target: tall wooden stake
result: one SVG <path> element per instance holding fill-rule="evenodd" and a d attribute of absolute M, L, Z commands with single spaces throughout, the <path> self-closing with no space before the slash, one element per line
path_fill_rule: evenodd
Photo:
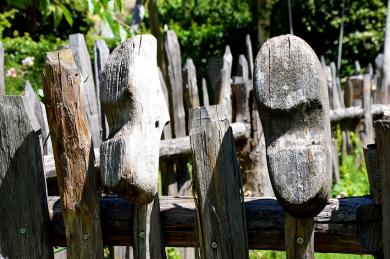
<path fill-rule="evenodd" d="M 313 240 L 314 226 L 314 216 L 322 210 L 327 203 L 331 182 L 331 142 L 328 93 L 326 79 L 319 61 L 315 53 L 306 42 L 299 38 L 291 35 L 286 35 L 273 38 L 266 42 L 261 49 L 256 59 L 255 78 L 255 89 L 258 108 L 264 131 L 267 153 L 268 168 L 275 194 L 286 213 L 285 221 L 286 245 L 287 258 L 314 258 Z"/>
<path fill-rule="evenodd" d="M 77 68 L 70 49 L 64 49 L 59 51 L 49 52 L 46 57 L 44 72 L 44 91 L 46 99 L 46 108 L 52 142 L 56 168 L 57 179 L 61 198 L 67 241 L 67 250 L 69 258 L 103 258 L 103 243 L 100 222 L 100 211 L 97 187 L 97 177 L 94 165 L 94 154 L 85 107 L 83 91 L 83 83 L 80 72 Z"/>

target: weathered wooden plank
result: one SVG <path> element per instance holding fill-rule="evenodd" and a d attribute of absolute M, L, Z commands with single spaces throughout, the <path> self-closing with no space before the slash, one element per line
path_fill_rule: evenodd
<path fill-rule="evenodd" d="M 209 98 L 208 90 L 207 85 L 206 79 L 204 78 L 202 78 L 202 96 L 203 106 L 207 106 L 210 105 Z"/>
<path fill-rule="evenodd" d="M 363 76 L 363 96 L 364 118 L 364 130 L 365 132 L 364 137 L 364 141 L 363 145 L 366 146 L 369 144 L 373 144 L 375 142 L 374 137 L 373 120 L 371 110 L 371 77 L 368 73 Z"/>
<path fill-rule="evenodd" d="M 378 152 L 376 144 L 370 144 L 365 147 L 363 147 L 365 162 L 369 181 L 370 187 L 370 195 L 372 198 L 375 204 L 380 205 L 381 203 L 381 176 L 379 166 L 379 161 Z"/>
<path fill-rule="evenodd" d="M 249 64 L 249 79 L 253 79 L 253 77 L 254 62 L 253 53 L 252 44 L 251 42 L 250 35 L 246 35 L 246 52 L 247 56 L 246 57 Z"/>
<path fill-rule="evenodd" d="M 185 108 L 187 111 L 191 108 L 199 107 L 200 105 L 196 75 L 196 68 L 191 58 L 187 59 L 183 69 L 184 89 L 184 96 Z"/>
<path fill-rule="evenodd" d="M 104 40 L 97 40 L 95 41 L 94 50 L 94 66 L 95 78 L 96 88 L 97 104 L 98 108 L 100 111 L 100 120 L 101 130 L 100 135 L 102 140 L 103 140 L 107 139 L 109 134 L 108 130 L 108 126 L 104 113 L 103 113 L 100 101 L 100 91 L 101 85 L 100 81 L 101 73 L 108 58 L 110 53 L 109 49 Z"/>
<path fill-rule="evenodd" d="M 223 58 L 223 65 L 220 71 L 220 76 L 217 82 L 216 87 L 214 91 L 214 103 L 223 105 L 223 106 L 227 113 L 229 121 L 232 121 L 232 103 L 231 99 L 232 94 L 231 85 L 231 75 L 233 59 L 230 49 L 230 46 L 226 46 L 225 51 Z"/>
<path fill-rule="evenodd" d="M 165 34 L 165 52 L 168 76 L 166 82 L 168 87 L 171 123 L 172 135 L 173 138 L 182 137 L 186 136 L 186 126 L 185 113 L 183 101 L 183 89 L 182 66 L 180 46 L 176 35 L 174 31 L 168 30 Z M 176 161 L 176 172 L 178 192 L 180 195 L 188 194 L 190 183 L 190 175 L 187 166 L 187 159 L 180 159 Z"/>
<path fill-rule="evenodd" d="M 0 196 L 0 258 L 52 258 L 53 254 L 52 249 L 49 245 L 49 216 L 47 207 L 45 183 L 39 137 L 39 126 L 37 123 L 31 124 L 27 110 L 32 109 L 25 97 L 0 97 Z"/>
<path fill-rule="evenodd" d="M 43 124 L 45 128 L 45 135 L 41 134 L 44 136 L 46 136 L 44 139 L 43 145 L 45 154 L 47 157 L 47 155 L 52 156 L 53 154 L 52 144 L 50 134 L 49 127 L 48 123 L 46 110 L 45 106 L 41 101 L 40 104 L 43 116 Z M 38 92 L 39 95 L 44 96 L 43 89 L 39 89 Z"/>
<path fill-rule="evenodd" d="M 326 207 L 315 218 L 315 251 L 320 252 L 348 253 L 357 254 L 375 254 L 381 250 L 381 208 L 375 205 L 370 197 L 356 197 L 354 198 L 330 199 Z M 249 249 L 284 250 L 284 212 L 276 199 L 254 197 L 245 199 L 245 208 L 249 245 Z M 180 247 L 192 246 L 196 243 L 194 223 L 196 216 L 194 201 L 192 197 L 168 197 L 162 196 L 160 200 L 160 214 L 162 230 L 164 241 L 167 246 Z M 133 227 L 132 222 L 133 212 L 131 203 L 120 198 L 107 196 L 100 199 L 102 229 L 105 245 L 132 245 L 133 241 L 132 236 Z M 61 246 L 66 245 L 61 206 L 58 197 L 50 197 L 49 204 L 51 219 L 51 242 L 55 245 Z"/>
<path fill-rule="evenodd" d="M 382 78 L 381 85 L 381 103 L 385 104 L 389 104 L 390 102 L 390 94 L 389 90 L 390 84 L 390 8 L 388 9 L 387 10 L 386 20 L 385 33 L 384 46 L 383 61 Z M 390 0 L 388 0 L 388 6 L 390 6 Z"/>
<path fill-rule="evenodd" d="M 67 239 L 67 250 L 69 258 L 103 258 L 103 246 L 100 223 L 100 214 L 97 189 L 97 177 L 94 165 L 94 154 L 86 114 L 82 77 L 75 63 L 70 49 L 63 50 L 47 53 L 45 62 L 43 80 L 46 107 L 53 147 L 58 185 L 62 203 Z"/>
<path fill-rule="evenodd" d="M 2 43 L 0 40 L 0 96 L 1 96 L 5 95 L 5 91 L 4 76 L 4 49 L 2 45 Z"/>
<path fill-rule="evenodd" d="M 327 202 L 331 185 L 332 162 L 331 157 L 331 135 L 329 115 L 329 103 L 326 79 L 319 61 L 315 53 L 307 43 L 300 38 L 290 35 L 285 35 L 270 39 L 262 47 L 256 59 L 255 78 L 255 88 L 258 107 L 263 127 L 267 151 L 267 160 L 270 177 L 275 194 L 283 207 L 292 217 L 287 215 L 285 228 L 286 236 L 287 258 L 314 258 L 313 241 L 313 231 L 312 218 L 324 208 Z"/>
<path fill-rule="evenodd" d="M 110 127 L 110 138 L 102 143 L 100 152 L 101 160 L 101 174 L 103 184 L 117 194 L 137 204 L 134 208 L 133 226 L 135 230 L 132 234 L 134 239 L 134 258 L 165 258 L 165 253 L 161 238 L 158 209 L 159 203 L 157 191 L 158 179 L 159 144 L 163 128 L 169 120 L 168 107 L 164 98 L 159 79 L 157 63 L 157 41 L 152 35 L 142 35 L 133 37 L 120 45 L 114 50 L 107 61 L 102 74 L 101 102 Z"/>
<path fill-rule="evenodd" d="M 354 120 L 358 119 L 363 118 L 364 114 L 364 109 L 361 107 L 347 107 L 349 108 L 341 109 L 337 109 L 330 111 L 330 117 L 331 123 L 337 123 L 343 120 Z M 383 113 L 390 111 L 390 105 L 374 104 L 371 107 L 371 113 L 373 117 L 381 117 L 385 114 Z"/>
<path fill-rule="evenodd" d="M 232 120 L 236 122 L 240 122 L 249 123 L 251 122 L 250 117 L 250 105 L 249 103 L 251 87 L 251 81 L 247 80 L 245 80 L 241 77 L 234 77 L 233 79 L 232 90 L 232 98 L 233 116 Z"/>
<path fill-rule="evenodd" d="M 245 220 L 245 212 L 243 204 L 243 195 L 241 183 L 241 177 L 235 149 L 233 135 L 227 117 L 227 113 L 223 110 L 223 106 L 218 105 L 191 109 L 189 121 L 190 123 L 190 136 L 194 173 L 193 185 L 197 217 L 196 224 L 197 239 L 199 243 L 202 258 L 248 258 L 248 248 L 246 227 Z"/>
<path fill-rule="evenodd" d="M 385 119 L 376 121 L 375 124 L 376 141 L 378 152 L 378 156 L 380 172 L 381 182 L 382 211 L 383 220 L 382 221 L 382 228 L 383 248 L 384 258 L 390 258 L 390 190 L 388 187 L 390 183 L 390 120 L 388 117 Z"/>
<path fill-rule="evenodd" d="M 84 92 L 86 103 L 85 102 L 88 121 L 89 128 L 93 142 L 94 147 L 99 147 L 102 142 L 101 135 L 100 136 L 101 129 L 100 124 L 101 126 L 99 102 L 97 92 L 98 94 L 97 88 L 95 87 L 90 56 L 85 42 L 84 35 L 77 33 L 79 34 L 73 34 L 69 36 L 70 47 L 72 51 L 75 62 L 78 68 L 81 73 L 82 79 L 84 82 Z"/>

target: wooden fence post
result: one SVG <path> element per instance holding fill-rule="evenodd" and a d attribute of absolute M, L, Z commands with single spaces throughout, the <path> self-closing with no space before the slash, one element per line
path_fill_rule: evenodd
<path fill-rule="evenodd" d="M 101 86 L 100 79 L 101 73 L 108 58 L 110 53 L 109 49 L 104 40 L 96 40 L 94 47 L 94 68 L 95 74 L 96 92 L 98 103 L 97 103 L 100 114 L 101 135 L 100 136 L 102 140 L 106 140 L 109 135 L 107 122 L 100 103 L 100 90 Z"/>
<path fill-rule="evenodd" d="M 248 258 L 248 247 L 243 194 L 241 184 L 241 179 L 238 161 L 237 162 L 232 130 L 229 124 L 226 113 L 221 105 L 190 109 L 190 137 L 194 169 L 194 198 L 196 207 L 197 223 L 196 229 L 202 258 Z"/>
<path fill-rule="evenodd" d="M 253 52 L 252 45 L 250 37 L 250 35 L 246 35 L 246 52 L 247 56 L 246 57 L 248 61 L 249 67 L 249 79 L 253 79 L 253 73 L 254 65 Z"/>
<path fill-rule="evenodd" d="M 102 183 L 117 194 L 135 203 L 133 224 L 134 258 L 165 258 L 165 253 L 161 238 L 161 233 L 159 221 L 159 203 L 157 191 L 158 179 L 159 144 L 163 128 L 169 119 L 169 113 L 160 84 L 156 57 L 157 53 L 157 41 L 152 35 L 134 36 L 123 43 L 114 50 L 108 59 L 102 74 L 101 100 L 110 128 L 110 138 L 103 143 L 100 150 Z"/>
<path fill-rule="evenodd" d="M 231 80 L 231 75 L 233 59 L 230 48 L 230 46 L 226 46 L 225 51 L 223 58 L 223 65 L 220 71 L 220 76 L 217 82 L 214 94 L 214 101 L 216 104 L 220 104 L 224 106 L 228 116 L 229 121 L 232 122 L 232 102 L 231 97 L 232 99 Z"/>
<path fill-rule="evenodd" d="M 183 101 L 183 90 L 182 65 L 180 47 L 177 37 L 174 31 L 168 30 L 165 35 L 165 47 L 167 62 L 166 62 L 168 69 L 168 77 L 166 81 L 168 87 L 171 121 L 172 137 L 175 138 L 186 136 L 186 128 L 185 113 Z M 179 159 L 175 161 L 176 163 L 176 174 L 178 186 L 178 195 L 184 195 L 189 193 L 190 177 L 187 165 L 187 159 Z"/>
<path fill-rule="evenodd" d="M 314 216 L 322 210 L 327 203 L 331 182 L 331 140 L 329 110 L 329 103 L 325 76 L 320 63 L 316 55 L 309 45 L 300 38 L 290 35 L 285 35 L 270 39 L 262 47 L 256 59 L 255 82 L 256 97 L 261 120 L 263 125 L 267 151 L 268 168 L 275 194 L 286 212 L 285 223 L 285 230 L 287 258 L 314 258 L 313 240 L 314 222 Z"/>
<path fill-rule="evenodd" d="M 202 101 L 203 101 L 202 105 L 204 106 L 208 106 L 210 105 L 209 100 L 209 96 L 208 92 L 207 83 L 205 78 L 202 78 Z"/>
<path fill-rule="evenodd" d="M 200 105 L 197 82 L 196 73 L 196 69 L 192 60 L 192 59 L 188 58 L 183 68 L 184 94 L 185 110 L 189 110 L 191 108 L 199 107 Z"/>
<path fill-rule="evenodd" d="M 41 151 L 39 141 L 39 126 L 34 117 L 30 119 L 27 111 L 31 106 L 26 107 L 28 100 L 23 97 L 0 97 L 0 179 L 0 258 L 31 258 L 35 259 L 42 258 L 52 258 L 53 254 L 52 247 L 49 246 L 48 232 L 49 220 L 45 182 Z M 36 123 L 31 123 L 34 119 Z"/>
<path fill-rule="evenodd" d="M 77 68 L 70 49 L 61 50 L 47 53 L 44 70 L 44 92 L 46 99 L 45 103 L 53 147 L 57 178 L 61 198 L 67 241 L 67 250 L 69 258 L 103 258 L 103 245 L 100 222 L 99 196 L 97 191 L 97 177 L 94 165 L 94 154 L 88 122 L 86 116 L 85 102 L 83 92 L 83 82 L 80 72 Z"/>
<path fill-rule="evenodd" d="M 100 106 L 99 104 L 100 102 L 97 95 L 97 90 L 95 86 L 94 81 L 91 62 L 89 53 L 86 44 L 83 34 L 73 34 L 69 36 L 70 47 L 72 51 L 75 62 L 78 68 L 82 75 L 82 80 L 84 81 L 84 85 L 85 102 L 88 121 L 89 128 L 92 138 L 94 146 L 98 148 L 101 145 L 102 141 L 100 133 Z"/>
<path fill-rule="evenodd" d="M 385 119 L 376 121 L 375 124 L 376 141 L 377 145 L 381 182 L 382 211 L 382 234 L 383 242 L 384 258 L 390 258 L 390 191 L 389 187 L 390 181 L 390 120 L 387 116 Z"/>
<path fill-rule="evenodd" d="M 4 76 L 4 51 L 1 40 L 0 43 L 0 96 L 1 96 L 5 95 L 5 91 Z"/>
<path fill-rule="evenodd" d="M 373 120 L 371 110 L 371 75 L 367 74 L 366 73 L 363 77 L 363 97 L 364 119 L 364 139 L 363 137 L 364 142 L 363 145 L 366 146 L 374 143 L 374 137 Z"/>
<path fill-rule="evenodd" d="M 370 195 L 375 203 L 375 204 L 380 205 L 382 201 L 381 194 L 381 179 L 378 156 L 378 152 L 377 145 L 375 144 L 370 144 L 363 148 L 366 167 L 369 181 L 370 189 Z"/>

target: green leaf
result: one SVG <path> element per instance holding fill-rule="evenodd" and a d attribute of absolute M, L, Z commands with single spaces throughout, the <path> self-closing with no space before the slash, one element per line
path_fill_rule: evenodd
<path fill-rule="evenodd" d="M 66 7 L 67 6 L 65 6 L 61 4 L 59 4 L 60 7 L 66 20 L 71 27 L 73 24 L 73 20 L 72 16 L 70 12 Z"/>
<path fill-rule="evenodd" d="M 122 12 L 123 10 L 123 0 L 115 0 L 115 8 L 117 11 Z"/>
<path fill-rule="evenodd" d="M 54 27 L 58 27 L 58 26 L 62 19 L 63 14 L 62 10 L 59 6 L 55 6 L 54 8 L 53 17 L 54 23 Z"/>

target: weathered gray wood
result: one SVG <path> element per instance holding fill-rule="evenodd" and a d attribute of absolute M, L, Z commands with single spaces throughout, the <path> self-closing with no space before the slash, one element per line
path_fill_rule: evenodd
<path fill-rule="evenodd" d="M 160 141 L 160 148 L 159 152 L 160 160 L 169 159 L 176 159 L 182 157 L 188 157 L 191 153 L 191 148 L 190 143 L 189 136 L 179 138 L 171 139 L 165 139 Z M 250 128 L 250 124 L 240 122 L 231 124 L 235 141 L 239 141 L 250 137 L 251 132 Z M 46 177 L 55 177 L 55 166 L 54 159 L 52 155 L 48 155 L 44 157 L 44 165 Z M 100 168 L 100 150 L 95 148 L 94 152 L 96 156 L 95 167 Z"/>
<path fill-rule="evenodd" d="M 222 57 L 210 57 L 208 60 L 207 69 L 210 85 L 210 100 L 215 100 L 217 85 L 220 84 L 221 76 L 221 70 L 223 66 L 224 61 Z"/>
<path fill-rule="evenodd" d="M 357 60 L 356 59 L 354 63 L 355 67 L 355 75 L 361 75 L 361 69 L 360 62 Z"/>
<path fill-rule="evenodd" d="M 166 102 L 169 108 L 169 95 L 166 83 L 165 82 L 162 72 L 160 68 L 158 68 L 159 77 L 160 83 L 165 99 Z M 164 139 L 171 139 L 172 137 L 171 124 L 169 123 L 165 125 L 163 131 L 163 135 Z"/>
<path fill-rule="evenodd" d="M 46 107 L 53 147 L 56 169 L 57 179 L 62 202 L 66 233 L 68 258 L 103 258 L 103 245 L 100 222 L 100 214 L 97 187 L 97 176 L 94 166 L 94 154 L 86 114 L 82 77 L 75 63 L 70 49 L 63 50 L 47 53 L 45 62 L 43 80 Z"/>
<path fill-rule="evenodd" d="M 383 73 L 384 57 L 383 53 L 379 53 L 377 57 L 375 59 L 375 73 L 377 81 L 374 97 L 374 103 L 382 103 L 382 83 L 384 82 Z"/>
<path fill-rule="evenodd" d="M 382 210 L 382 214 L 383 218 L 382 223 L 382 230 L 383 246 L 384 258 L 390 258 L 390 188 L 389 190 L 390 179 L 390 119 L 388 118 L 382 120 L 375 121 L 376 145 L 377 143 L 379 166 L 380 170 L 381 184 Z M 390 21 L 390 17 L 388 20 Z"/>
<path fill-rule="evenodd" d="M 374 254 L 380 251 L 382 245 L 381 240 L 381 208 L 373 203 L 372 199 L 368 197 L 356 197 L 352 198 L 330 199 L 326 207 L 315 218 L 315 251 L 320 252 L 326 252 L 359 254 Z M 284 250 L 284 213 L 276 199 L 254 197 L 245 199 L 246 219 L 249 245 L 249 249 L 274 250 Z M 192 197 L 160 197 L 160 214 L 162 230 L 166 246 L 179 247 L 193 246 L 198 242 L 196 241 L 194 224 L 196 216 L 194 201 Z M 132 236 L 128 234 L 133 232 L 132 218 L 133 216 L 132 203 L 117 197 L 106 196 L 101 198 L 100 203 L 102 219 L 101 220 L 105 245 L 133 245 Z M 53 245 L 62 246 L 66 244 L 62 218 L 62 210 L 58 197 L 50 197 L 49 202 L 51 217 L 51 240 Z"/>
<path fill-rule="evenodd" d="M 27 109 L 33 109 L 24 103 L 29 101 L 22 97 L 0 97 L 0 198 L 0 258 L 52 258 L 53 254 L 52 249 L 49 245 L 49 217 L 46 199 L 46 193 L 45 182 L 39 138 L 39 126 L 37 123 L 31 124 Z"/>
<path fill-rule="evenodd" d="M 209 98 L 208 90 L 207 85 L 206 79 L 204 78 L 202 78 L 202 94 L 203 106 L 207 106 L 210 105 Z"/>
<path fill-rule="evenodd" d="M 274 38 L 266 42 L 261 49 L 256 59 L 255 80 L 255 91 L 261 120 L 263 125 L 267 150 L 268 167 L 276 196 L 287 211 L 293 215 L 301 214 L 307 216 L 316 214 L 326 203 L 330 186 L 331 161 L 330 152 L 330 129 L 327 91 L 325 78 L 318 58 L 308 44 L 298 37 L 287 35 Z"/>
<path fill-rule="evenodd" d="M 298 259 L 302 258 L 307 259 L 314 259 L 314 218 L 298 218 L 291 216 L 287 213 L 285 215 L 285 231 L 286 249 L 287 259 Z"/>
<path fill-rule="evenodd" d="M 249 103 L 251 87 L 250 83 L 252 83 L 248 80 L 245 80 L 241 77 L 234 77 L 233 79 L 232 90 L 232 97 L 233 116 L 232 120 L 236 122 L 241 122 L 250 123 L 250 105 Z"/>
<path fill-rule="evenodd" d="M 347 82 L 347 86 L 344 91 L 345 96 L 344 97 L 345 105 L 346 107 L 357 106 L 362 106 L 363 94 L 363 77 L 364 76 L 361 75 L 357 76 L 353 76 L 349 77 Z"/>
<path fill-rule="evenodd" d="M 380 205 L 382 201 L 381 200 L 381 178 L 379 166 L 379 161 L 378 152 L 376 144 L 370 144 L 363 148 L 366 167 L 370 186 L 370 195 L 372 198 L 375 204 Z"/>
<path fill-rule="evenodd" d="M 246 35 L 246 52 L 247 56 L 246 57 L 249 64 L 249 79 L 253 79 L 253 77 L 254 62 L 253 53 L 252 44 L 251 42 L 250 35 Z"/>
<path fill-rule="evenodd" d="M 47 153 L 47 149 L 44 145 L 48 137 L 49 134 L 47 122 L 47 119 L 45 124 L 45 120 L 43 117 L 47 115 L 43 113 L 42 106 L 40 102 L 36 96 L 36 94 L 31 85 L 29 81 L 26 81 L 25 88 L 25 92 L 24 96 L 26 96 L 29 101 L 32 108 L 35 116 L 39 124 L 41 135 L 40 133 L 41 142 L 43 153 L 45 156 Z"/>
<path fill-rule="evenodd" d="M 373 120 L 371 110 L 371 77 L 368 73 L 363 76 L 363 96 L 364 118 L 364 128 L 365 132 L 364 137 L 364 141 L 363 145 L 366 146 L 369 144 L 373 144 L 374 142 L 374 137 Z"/>
<path fill-rule="evenodd" d="M 237 76 L 242 78 L 246 81 L 249 80 L 250 76 L 249 68 L 247 59 L 246 59 L 244 55 L 239 55 L 238 63 L 237 68 Z"/>
<path fill-rule="evenodd" d="M 49 155 L 53 155 L 52 143 L 51 140 L 47 116 L 45 105 L 41 102 L 40 103 L 40 104 L 43 116 L 43 124 L 45 128 L 45 133 L 42 133 L 42 135 L 44 136 L 46 136 L 43 141 L 44 153 L 46 156 Z M 39 89 L 38 92 L 39 95 L 44 96 L 43 89 Z M 45 135 L 43 135 L 43 134 L 47 134 Z"/>
<path fill-rule="evenodd" d="M 93 142 L 94 147 L 100 147 L 102 141 L 100 131 L 101 133 L 101 127 L 99 98 L 97 89 L 94 83 L 94 79 L 92 69 L 91 61 L 84 37 L 84 35 L 77 33 L 79 34 L 73 34 L 69 36 L 70 47 L 72 51 L 74 58 L 77 67 L 81 73 L 82 79 L 84 82 L 84 93 L 86 102 L 85 102 L 88 121 L 89 128 Z"/>
<path fill-rule="evenodd" d="M 314 230 L 310 220 L 326 206 L 331 185 L 332 162 L 331 157 L 331 133 L 329 115 L 329 103 L 326 79 L 319 61 L 315 53 L 307 43 L 300 38 L 290 35 L 285 35 L 270 39 L 262 47 L 256 59 L 255 80 L 256 97 L 261 120 L 264 128 L 264 133 L 267 150 L 268 169 L 275 194 L 283 207 L 292 217 L 287 216 L 285 228 L 286 236 L 287 258 L 314 258 L 313 240 L 312 236 Z M 292 242 L 297 234 L 301 234 L 300 241 Z"/>
<path fill-rule="evenodd" d="M 95 41 L 94 50 L 94 66 L 95 78 L 96 88 L 97 102 L 98 108 L 100 111 L 100 115 L 101 122 L 100 120 L 101 130 L 100 135 L 102 140 L 106 140 L 107 139 L 109 134 L 108 129 L 108 125 L 100 103 L 100 91 L 101 85 L 100 78 L 105 64 L 108 58 L 110 53 L 109 49 L 104 40 L 97 40 Z"/>
<path fill-rule="evenodd" d="M 168 109 L 163 94 L 158 76 L 158 72 L 156 60 L 156 39 L 152 36 L 146 35 L 133 37 L 115 49 L 107 61 L 102 74 L 101 102 L 110 127 L 111 137 L 102 144 L 100 152 L 101 160 L 101 172 L 103 184 L 122 196 L 138 204 L 145 204 L 151 202 L 156 192 L 159 146 L 162 129 L 169 119 Z"/>
<path fill-rule="evenodd" d="M 0 42 L 0 96 L 3 96 L 5 93 L 4 74 L 4 51 L 1 40 Z"/>
<path fill-rule="evenodd" d="M 165 55 L 167 59 L 167 66 L 168 78 L 166 81 L 168 87 L 171 122 L 172 136 L 174 138 L 186 136 L 186 126 L 185 113 L 183 101 L 183 90 L 182 65 L 180 47 L 177 37 L 174 31 L 168 30 L 165 34 Z M 176 174 L 178 186 L 178 193 L 182 195 L 188 192 L 190 184 L 190 175 L 187 166 L 187 159 L 179 159 L 176 163 Z"/>
<path fill-rule="evenodd" d="M 217 83 L 216 88 L 214 94 L 214 102 L 223 106 L 227 113 L 229 121 L 232 121 L 232 103 L 231 76 L 233 58 L 229 46 L 226 46 L 225 51 L 223 58 L 223 66 L 220 72 L 220 79 Z"/>
<path fill-rule="evenodd" d="M 158 208 L 159 204 L 157 191 L 158 179 L 158 156 L 160 139 L 163 128 L 169 120 L 168 107 L 164 98 L 159 79 L 157 63 L 157 41 L 152 35 L 142 35 L 133 37 L 120 45 L 113 51 L 106 63 L 102 76 L 101 100 L 110 128 L 110 138 L 103 143 L 100 150 L 102 183 L 121 196 L 135 203 L 133 224 L 135 230 L 133 234 L 134 241 L 134 258 L 166 258 L 161 238 Z"/>
<path fill-rule="evenodd" d="M 198 239 L 202 258 L 248 258 L 248 248 L 244 206 L 243 203 L 244 200 L 241 183 L 241 178 L 238 161 L 237 161 L 232 130 L 229 125 L 226 112 L 223 110 L 223 106 L 210 106 L 206 107 L 196 108 L 190 110 L 190 137 L 194 169 L 194 176 L 193 185 L 197 217 L 196 224 L 197 239 Z"/>
<path fill-rule="evenodd" d="M 196 75 L 196 68 L 191 58 L 187 59 L 183 69 L 184 89 L 184 96 L 185 108 L 187 111 L 191 108 L 199 107 L 200 105 Z"/>
<path fill-rule="evenodd" d="M 343 109 L 343 108 L 330 111 L 330 117 L 331 123 L 337 123 L 343 120 L 345 120 L 350 119 L 350 120 L 363 118 L 364 114 L 364 109 L 361 107 L 351 107 Z M 390 111 L 390 105 L 374 104 L 371 107 L 371 113 L 373 117 L 379 117 L 383 116 L 384 113 Z"/>

